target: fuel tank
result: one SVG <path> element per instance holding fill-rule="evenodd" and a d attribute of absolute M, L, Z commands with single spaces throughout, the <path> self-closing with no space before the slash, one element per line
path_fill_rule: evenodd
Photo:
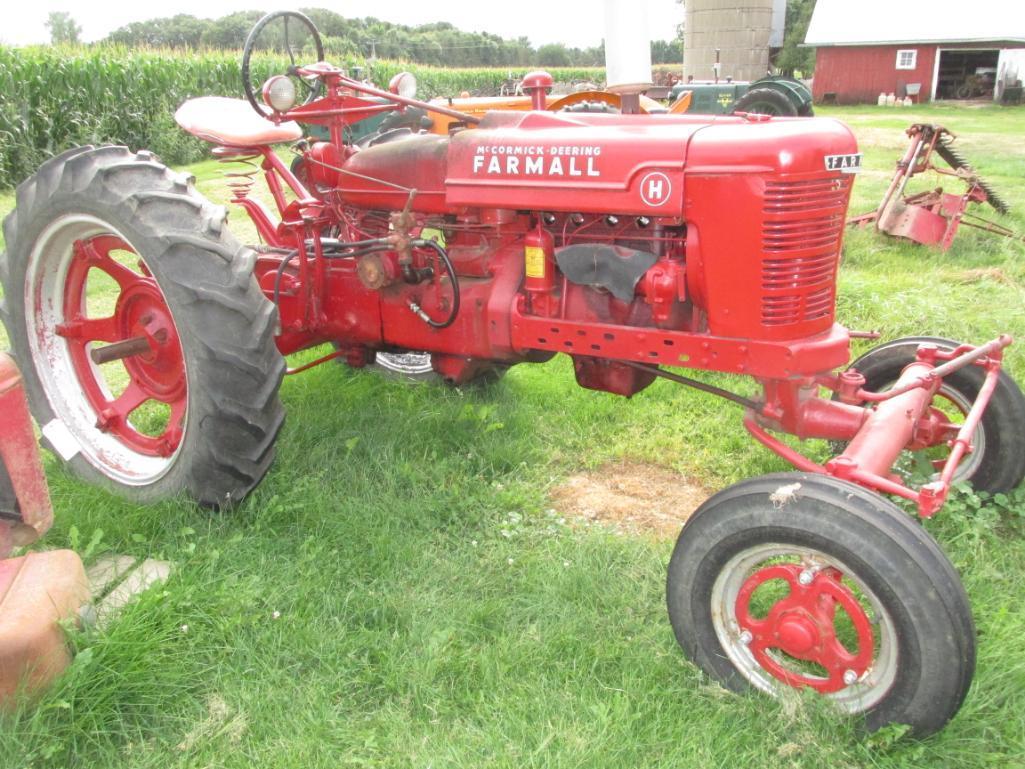
<path fill-rule="evenodd" d="M 386 134 L 377 143 L 358 149 L 343 163 L 341 172 L 327 170 L 330 175 L 318 180 L 336 188 L 348 204 L 369 209 L 401 210 L 406 204 L 411 190 L 416 190 L 412 209 L 425 213 L 447 213 L 451 209 L 446 200 L 445 179 L 450 141 L 448 137 L 424 133 L 411 133 L 404 128 L 390 135 Z M 325 150 L 333 150 L 332 145 L 324 143 Z"/>

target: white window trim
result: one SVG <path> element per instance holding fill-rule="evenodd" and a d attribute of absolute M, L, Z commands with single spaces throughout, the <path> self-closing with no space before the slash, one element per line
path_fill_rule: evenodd
<path fill-rule="evenodd" d="M 897 49 L 895 67 L 898 70 L 915 70 L 917 63 L 917 49 Z M 904 54 L 910 54 L 910 65 L 902 65 L 901 61 Z"/>

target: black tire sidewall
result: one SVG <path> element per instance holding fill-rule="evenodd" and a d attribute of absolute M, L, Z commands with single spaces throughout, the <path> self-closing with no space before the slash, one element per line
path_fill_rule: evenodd
<path fill-rule="evenodd" d="M 751 546 L 768 543 L 814 548 L 844 563 L 884 606 L 894 624 L 899 668 L 895 682 L 879 702 L 864 713 L 866 728 L 873 730 L 892 722 L 909 724 L 919 736 L 938 730 L 956 712 L 966 694 L 974 668 L 974 627 L 967 598 L 953 567 L 930 537 L 889 502 L 853 485 L 827 477 L 790 473 L 746 480 L 707 500 L 685 525 L 673 553 L 667 577 L 667 601 L 674 632 L 685 653 L 710 675 L 734 691 L 750 691 L 751 685 L 733 665 L 719 641 L 712 622 L 712 586 L 730 559 Z M 780 508 L 767 499 L 773 489 L 795 482 L 803 484 L 797 498 Z"/>

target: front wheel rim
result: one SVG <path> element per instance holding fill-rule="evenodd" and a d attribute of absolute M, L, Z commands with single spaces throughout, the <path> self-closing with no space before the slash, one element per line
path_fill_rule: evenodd
<path fill-rule="evenodd" d="M 28 264 L 25 285 L 25 319 L 29 346 L 43 391 L 56 418 L 42 429 L 66 460 L 78 452 L 105 476 L 121 484 L 139 486 L 155 483 L 170 470 L 184 440 L 188 397 L 187 374 L 179 334 L 163 294 L 138 251 L 115 227 L 94 216 L 74 213 L 53 221 L 35 242 Z M 116 359 L 98 364 L 90 354 L 110 344 L 120 345 Z M 107 283 L 107 289 L 100 294 L 95 283 Z"/>
<path fill-rule="evenodd" d="M 713 627 L 721 646 L 738 672 L 755 688 L 777 697 L 792 689 L 808 687 L 818 690 L 844 712 L 861 713 L 881 702 L 896 680 L 898 658 L 897 639 L 894 622 L 874 592 L 841 561 L 814 548 L 772 543 L 746 549 L 728 560 L 713 585 L 710 609 Z M 775 599 L 759 596 L 764 615 L 753 607 L 756 592 L 767 583 L 784 582 L 787 593 Z M 849 649 L 852 640 L 857 641 L 857 649 Z"/>

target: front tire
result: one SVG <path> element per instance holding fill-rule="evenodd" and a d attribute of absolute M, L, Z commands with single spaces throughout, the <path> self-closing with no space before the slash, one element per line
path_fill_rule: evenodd
<path fill-rule="evenodd" d="M 890 723 L 908 724 L 919 737 L 937 731 L 957 712 L 970 686 L 975 664 L 975 634 L 968 600 L 957 574 L 935 541 L 916 523 L 886 499 L 855 485 L 822 475 L 783 473 L 742 481 L 707 500 L 685 524 L 673 552 L 667 577 L 667 604 L 674 632 L 685 653 L 708 674 L 736 692 L 754 688 L 778 697 L 791 688 L 816 688 L 843 712 L 862 715 L 872 731 Z"/>
<path fill-rule="evenodd" d="M 51 159 L 17 189 L 17 207 L 3 222 L 7 251 L 0 261 L 4 298 L 0 311 L 22 371 L 28 399 L 46 444 L 81 477 L 144 504 L 185 492 L 206 506 L 226 507 L 240 500 L 266 473 L 274 457 L 274 442 L 285 415 L 277 395 L 285 365 L 274 344 L 275 310 L 252 277 L 255 253 L 237 242 L 225 227 L 226 211 L 207 202 L 194 188 L 191 177 L 170 171 L 147 152 L 133 153 L 122 147 L 82 147 Z"/>

